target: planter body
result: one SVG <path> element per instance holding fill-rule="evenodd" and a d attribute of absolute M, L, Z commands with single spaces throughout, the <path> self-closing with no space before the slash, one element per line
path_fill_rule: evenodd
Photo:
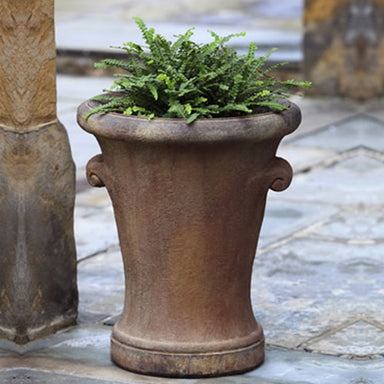
<path fill-rule="evenodd" d="M 260 364 L 264 357 L 264 340 L 262 328 L 254 318 L 250 297 L 251 273 L 268 189 L 283 190 L 290 184 L 292 169 L 285 160 L 275 157 L 276 150 L 282 137 L 296 129 L 300 122 L 300 110 L 294 105 L 279 115 L 271 113 L 240 118 L 201 120 L 191 126 L 177 119 L 148 119 L 115 114 L 92 115 L 87 122 L 82 118 L 94 104 L 88 101 L 79 107 L 78 122 L 86 130 L 96 136 L 103 153 L 91 159 L 87 167 L 88 181 L 95 186 L 106 186 L 113 204 L 125 269 L 126 291 L 124 310 L 112 333 L 112 359 L 119 366 L 137 372 L 162 376 L 189 377 L 215 376 L 244 372 Z"/>

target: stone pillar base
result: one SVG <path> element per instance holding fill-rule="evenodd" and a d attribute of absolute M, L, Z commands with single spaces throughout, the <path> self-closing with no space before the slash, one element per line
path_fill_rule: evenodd
<path fill-rule="evenodd" d="M 26 133 L 18 133 L 0 125 L 0 221 L 1 225 L 0 238 L 1 255 L 0 260 L 0 335 L 19 344 L 23 344 L 74 323 L 76 319 L 77 307 L 76 266 L 75 247 L 73 235 L 73 220 L 75 172 L 66 132 L 63 126 L 57 120 Z"/>

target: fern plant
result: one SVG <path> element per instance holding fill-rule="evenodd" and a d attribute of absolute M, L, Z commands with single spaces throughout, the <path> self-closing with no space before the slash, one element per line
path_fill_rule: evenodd
<path fill-rule="evenodd" d="M 148 28 L 142 19 L 134 18 L 143 36 L 147 47 L 131 42 L 125 43 L 121 48 L 127 52 L 127 60 L 106 59 L 94 65 L 101 68 L 113 67 L 121 69 L 125 72 L 116 74 L 117 78 L 107 94 L 92 99 L 102 102 L 87 114 L 85 118 L 97 113 L 119 112 L 128 115 L 146 116 L 149 120 L 155 117 L 184 118 L 190 124 L 198 118 L 206 118 L 236 116 L 272 110 L 278 112 L 288 108 L 279 102 L 292 87 L 309 87 L 311 83 L 292 80 L 281 81 L 270 76 L 270 71 L 279 67 L 285 63 L 267 67 L 266 62 L 273 50 L 261 57 L 254 57 L 257 47 L 255 43 L 250 43 L 247 55 L 238 55 L 237 51 L 225 45 L 231 38 L 245 36 L 245 32 L 222 37 L 209 30 L 214 41 L 206 44 L 199 44 L 191 40 L 193 28 L 178 36 L 174 42 L 169 41 L 152 28 Z"/>

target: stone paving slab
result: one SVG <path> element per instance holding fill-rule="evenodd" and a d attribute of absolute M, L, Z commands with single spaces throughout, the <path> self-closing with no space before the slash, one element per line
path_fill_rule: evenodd
<path fill-rule="evenodd" d="M 109 356 L 110 327 L 92 326 L 90 327 L 77 327 L 64 332 L 60 336 L 62 341 L 44 349 L 35 349 L 22 358 L 10 358 L 6 361 L 13 369 L 0 370 L 0 380 L 13 380 L 18 377 L 22 379 L 44 383 L 49 378 L 53 381 L 83 384 L 89 384 L 93 379 L 96 384 L 107 382 L 133 384 L 279 384 L 347 384 L 363 382 L 368 384 L 381 384 L 381 380 L 384 369 L 384 359 L 379 359 L 372 361 L 355 361 L 317 354 L 269 347 L 266 348 L 266 359 L 263 365 L 252 371 L 242 375 L 208 379 L 172 379 L 151 377 L 135 374 L 121 369 L 112 363 Z M 13 384 L 21 384 L 20 382 L 10 382 Z"/>
<path fill-rule="evenodd" d="M 74 226 L 77 249 L 77 256 L 78 260 L 103 252 L 112 247 L 118 246 L 118 236 L 111 202 L 105 188 L 95 189 L 88 188 L 85 192 L 77 194 L 75 210 L 75 217 Z"/>
<path fill-rule="evenodd" d="M 307 171 L 324 163 L 337 156 L 337 151 L 329 149 L 319 148 L 308 148 L 287 144 L 284 141 L 279 148 L 276 155 L 285 159 L 289 162 L 292 167 L 294 173 L 299 173 Z"/>
<path fill-rule="evenodd" d="M 384 354 L 384 329 L 368 322 L 364 320 L 357 320 L 356 322 L 346 326 L 335 332 L 330 332 L 329 335 L 316 339 L 305 344 L 305 349 L 314 352 L 322 352 L 326 350 L 328 354 L 350 358 L 365 358 L 369 356 L 372 358 L 382 358 Z"/>
<path fill-rule="evenodd" d="M 252 283 L 252 301 L 256 316 L 264 327 L 267 343 L 290 348 L 305 348 L 309 340 L 325 335 L 332 330 L 336 331 L 362 317 L 368 318 L 379 324 L 384 324 L 384 308 L 378 304 L 384 300 L 382 285 L 384 268 L 381 259 L 384 249 L 384 245 L 356 245 L 297 238 L 256 258 Z M 345 337 L 339 347 L 345 354 L 349 354 L 350 338 Z M 324 343 L 324 349 L 317 349 L 322 353 L 334 353 L 333 347 L 329 350 Z M 375 345 L 375 337 L 367 335 L 366 342 Z"/>
<path fill-rule="evenodd" d="M 364 113 L 368 107 L 367 105 L 362 105 L 356 102 L 349 100 L 329 97 L 329 98 L 304 97 L 299 94 L 290 96 L 290 100 L 299 105 L 302 113 L 302 121 L 298 129 L 283 140 L 286 143 L 294 142 L 298 138 L 322 128 L 342 122 L 346 119 L 351 118 L 358 114 Z M 376 109 L 369 112 L 373 114 Z"/>
<path fill-rule="evenodd" d="M 299 174 L 294 177 L 292 184 L 288 190 L 284 192 L 284 198 L 292 201 L 296 201 L 306 203 L 349 205 L 379 205 L 384 204 L 384 198 L 382 186 L 380 182 L 384 171 L 384 162 L 363 150 L 354 152 L 348 153 L 338 161 L 324 168 L 316 169 L 308 173 Z"/>
<path fill-rule="evenodd" d="M 348 209 L 335 216 L 328 222 L 313 229 L 312 233 L 320 238 L 323 238 L 335 240 L 342 240 L 349 242 L 364 244 L 373 244 L 376 242 L 384 242 L 384 211 L 382 206 L 369 206 L 367 207 L 358 207 Z"/>
<path fill-rule="evenodd" d="M 88 377 L 80 376 L 76 375 L 60 374 L 38 370 L 34 370 L 25 368 L 27 369 L 13 369 L 3 373 L 0 372 L 0 379 L 2 384 L 53 384 L 51 383 L 60 384 L 110 384 L 113 382 L 109 380 L 102 380 L 92 377 Z M 114 380 L 113 383 L 117 383 Z"/>
<path fill-rule="evenodd" d="M 343 121 L 326 127 L 321 129 L 316 132 L 311 132 L 311 134 L 295 141 L 294 144 L 298 146 L 304 146 L 304 147 L 333 149 L 341 152 L 362 146 L 378 151 L 384 152 L 384 123 L 370 116 L 358 115 Z"/>
<path fill-rule="evenodd" d="M 118 248 L 114 251 L 100 254 L 91 258 L 81 261 L 78 266 L 78 284 L 80 300 L 79 309 L 79 323 L 95 323 L 120 314 L 122 310 L 124 299 L 124 276 L 122 259 L 119 247 Z"/>
<path fill-rule="evenodd" d="M 380 98 L 378 99 L 371 100 L 365 109 L 365 113 L 374 118 L 381 121 L 382 122 L 384 122 L 384 111 L 382 107 L 384 101 Z"/>
<path fill-rule="evenodd" d="M 260 234 L 258 249 L 261 250 L 272 244 L 290 236 L 314 224 L 323 222 L 333 216 L 338 212 L 337 208 L 329 206 L 327 207 L 310 204 L 298 204 L 284 201 L 284 193 L 281 193 L 276 196 L 268 199 L 266 206 L 265 214 Z"/>

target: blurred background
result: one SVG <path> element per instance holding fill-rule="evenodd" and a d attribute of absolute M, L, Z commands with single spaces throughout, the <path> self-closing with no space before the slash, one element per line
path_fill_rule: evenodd
<path fill-rule="evenodd" d="M 209 28 L 221 35 L 244 31 L 248 33 L 246 37 L 233 40 L 232 44 L 239 50 L 246 49 L 251 41 L 255 41 L 259 47 L 259 52 L 263 54 L 272 47 L 279 47 L 278 51 L 273 54 L 272 61 L 290 61 L 290 68 L 297 69 L 302 59 L 301 43 L 302 39 L 302 16 L 304 0 L 277 1 L 273 0 L 165 0 L 86 0 L 82 1 L 68 0 L 56 0 L 56 27 L 57 45 L 59 54 L 58 71 L 64 73 L 93 73 L 90 58 L 97 59 L 103 51 L 114 52 L 108 47 L 118 46 L 127 41 L 141 41 L 141 35 L 131 17 L 139 16 L 149 25 L 169 38 L 176 34 L 183 33 L 192 26 L 196 27 L 194 39 L 203 43 L 210 40 L 210 35 L 206 32 Z"/>

